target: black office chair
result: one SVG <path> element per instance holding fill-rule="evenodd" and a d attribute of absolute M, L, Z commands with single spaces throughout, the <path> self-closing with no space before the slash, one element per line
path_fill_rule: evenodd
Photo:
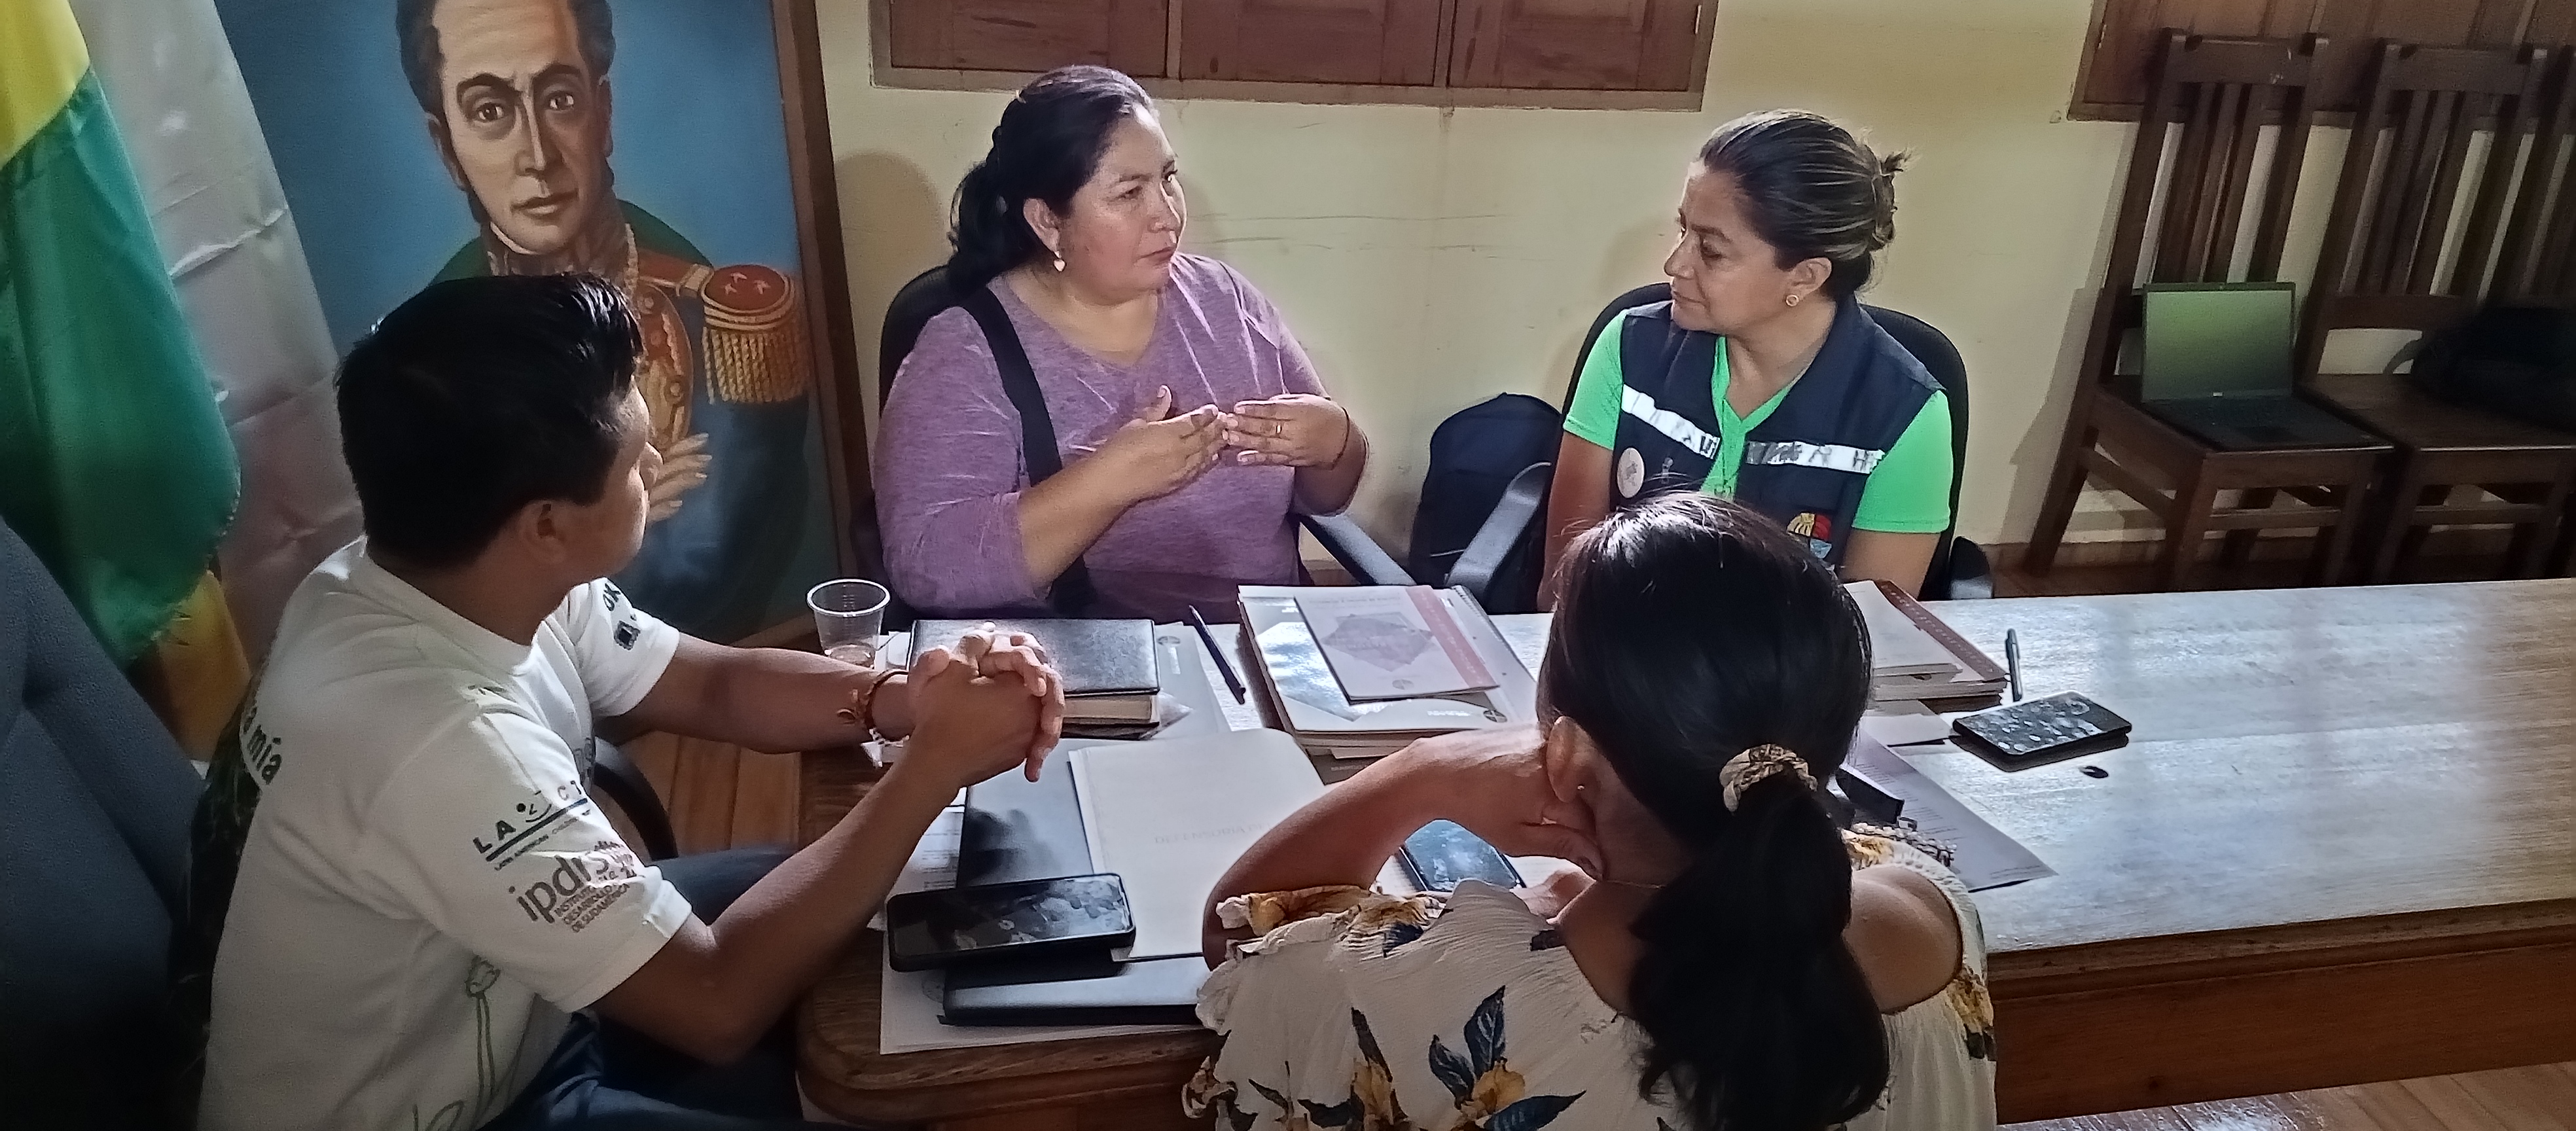
<path fill-rule="evenodd" d="M 937 314 L 957 304 L 955 292 L 948 284 L 944 265 L 926 270 L 906 283 L 890 301 L 880 338 L 879 367 L 880 405 L 889 394 L 904 360 L 910 355 L 924 326 Z M 1301 524 L 1354 579 L 1365 585 L 1413 585 L 1417 581 L 1348 515 L 1300 516 Z M 896 610 L 889 610 L 891 622 L 905 620 Z"/>
<path fill-rule="evenodd" d="M 1921 596 L 1931 600 L 1993 597 L 1991 566 L 1981 546 L 1956 535 L 1957 511 L 1964 481 L 1970 421 L 1969 392 L 1963 357 L 1942 331 L 1913 316 L 1886 308 L 1863 305 L 1875 322 L 1921 363 L 1942 386 L 1951 415 L 1954 472 L 1950 492 L 1951 525 L 1942 532 Z"/>
<path fill-rule="evenodd" d="M 172 933 L 184 903 L 190 815 L 202 783 L 169 733 L 110 660 L 43 565 L 13 531 L 0 524 L 0 909 L 0 1074 L 0 1110 L 22 1127 L 139 1128 L 169 1125 L 171 1081 L 186 1053 L 180 1029 L 166 1013 Z"/>
<path fill-rule="evenodd" d="M 1953 344 L 1937 329 L 1911 315 L 1866 304 L 1863 309 L 1925 368 L 1943 388 L 1952 418 L 1953 478 L 1950 501 L 1951 525 L 1942 532 L 1921 595 L 1924 599 L 1984 598 L 1993 596 L 1990 562 L 1980 546 L 1956 535 L 1956 519 L 1964 475 L 1970 417 L 1969 391 L 1963 359 Z M 1584 358 L 1589 356 L 1599 336 L 1623 312 L 1670 299 L 1669 283 L 1655 283 L 1631 289 L 1604 307 L 1587 332 L 1560 408 L 1569 410 Z"/>

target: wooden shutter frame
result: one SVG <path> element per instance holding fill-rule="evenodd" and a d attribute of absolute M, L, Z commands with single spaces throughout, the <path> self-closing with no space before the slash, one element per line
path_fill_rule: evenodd
<path fill-rule="evenodd" d="M 1222 100 L 1335 105 L 1365 104 L 1516 108 L 1701 111 L 1721 0 L 1700 0 L 1691 50 L 1695 62 L 1687 90 L 1651 91 L 1468 87 L 1448 85 L 1454 31 L 1459 7 L 1475 0 L 1436 0 L 1441 5 L 1439 62 L 1433 86 L 1413 86 L 1141 77 L 1139 83 L 1158 99 Z M 872 80 L 878 86 L 899 89 L 986 91 L 1016 91 L 1037 73 L 1001 70 L 898 67 L 891 58 L 891 0 L 869 0 Z M 1167 0 L 1165 74 L 1180 75 L 1180 23 L 1188 0 Z"/>

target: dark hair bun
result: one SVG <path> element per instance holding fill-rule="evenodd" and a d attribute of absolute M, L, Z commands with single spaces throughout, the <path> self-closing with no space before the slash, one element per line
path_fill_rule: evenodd
<path fill-rule="evenodd" d="M 1825 289 L 1844 298 L 1864 287 L 1873 273 L 1875 253 L 1894 240 L 1896 206 L 1893 179 L 1906 163 L 1906 153 L 1879 156 L 1849 130 L 1822 115 L 1800 110 L 1774 110 L 1745 115 L 1718 128 L 1702 146 L 1699 159 L 1707 168 L 1732 175 L 1743 197 L 1751 225 L 1778 252 L 1782 266 L 1820 257 L 1835 265 Z"/>
<path fill-rule="evenodd" d="M 957 289 L 976 287 L 1035 258 L 1044 247 L 1021 214 L 1024 201 L 1037 198 L 1060 212 L 1068 208 L 1075 193 L 1092 178 L 1117 122 L 1132 114 L 1152 111 L 1153 101 L 1133 79 L 1113 69 L 1082 64 L 1051 71 L 1028 84 L 1006 108 L 992 133 L 989 153 L 960 180 L 954 201 L 948 279 Z"/>
<path fill-rule="evenodd" d="M 1879 170 L 1874 182 L 1876 197 L 1872 207 L 1877 218 L 1870 250 L 1877 251 L 1893 241 L 1895 234 L 1894 220 L 1896 208 L 1894 179 L 1910 160 L 1910 153 L 1898 152 L 1882 156 L 1878 161 Z"/>

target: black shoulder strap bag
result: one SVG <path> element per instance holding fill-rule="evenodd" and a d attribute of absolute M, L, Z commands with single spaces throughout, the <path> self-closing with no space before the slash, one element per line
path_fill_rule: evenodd
<path fill-rule="evenodd" d="M 995 360 L 1001 385 L 1021 421 L 1021 447 L 1029 485 L 1033 486 L 1060 472 L 1063 467 L 1052 421 L 1025 350 L 1005 310 L 988 287 L 971 287 L 958 296 L 959 303 L 978 323 Z M 1094 606 L 1096 594 L 1084 562 L 1078 555 L 1049 588 L 1049 604 L 1063 617 L 1082 617 Z"/>

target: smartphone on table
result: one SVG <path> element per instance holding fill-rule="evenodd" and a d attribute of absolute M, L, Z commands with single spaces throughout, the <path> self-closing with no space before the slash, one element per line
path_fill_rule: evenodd
<path fill-rule="evenodd" d="M 2111 750 L 2125 744 L 2133 728 L 2129 721 L 2082 694 L 2067 692 L 1966 715 L 1953 722 L 1954 731 L 1964 746 L 2012 769 Z"/>
<path fill-rule="evenodd" d="M 885 905 L 888 964 L 897 971 L 911 972 L 995 959 L 1030 959 L 1130 946 L 1136 937 L 1133 916 L 1120 876 L 1106 873 L 925 891 L 893 896 Z"/>

